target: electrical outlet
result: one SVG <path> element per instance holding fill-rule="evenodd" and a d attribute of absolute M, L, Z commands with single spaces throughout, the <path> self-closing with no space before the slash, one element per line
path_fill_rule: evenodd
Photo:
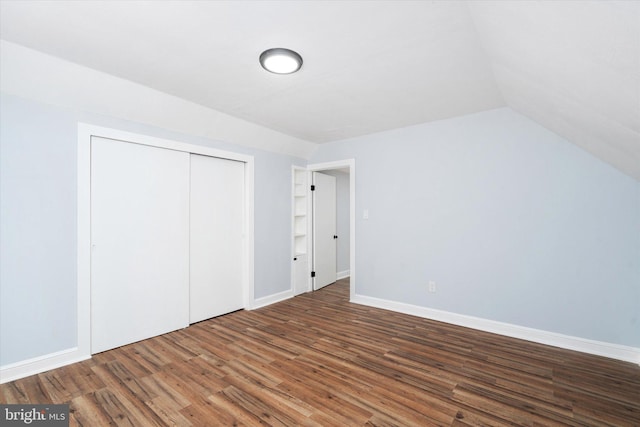
<path fill-rule="evenodd" d="M 435 281 L 429 281 L 428 284 L 428 292 L 433 293 L 435 293 L 437 290 L 437 286 Z"/>

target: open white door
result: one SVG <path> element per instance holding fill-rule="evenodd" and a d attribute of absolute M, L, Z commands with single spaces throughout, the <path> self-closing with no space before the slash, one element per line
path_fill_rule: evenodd
<path fill-rule="evenodd" d="M 337 249 L 336 238 L 337 240 L 336 229 L 336 178 L 332 176 L 313 171 L 313 181 L 314 189 L 312 198 L 313 206 L 313 270 L 315 273 L 313 289 L 317 290 L 336 281 L 337 277 L 336 273 Z"/>
<path fill-rule="evenodd" d="M 190 232 L 190 323 L 194 323 L 243 308 L 243 231 L 244 209 L 244 162 L 191 154 Z"/>

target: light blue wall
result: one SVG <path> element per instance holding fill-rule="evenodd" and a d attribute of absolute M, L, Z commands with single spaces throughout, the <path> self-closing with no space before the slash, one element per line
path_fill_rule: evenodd
<path fill-rule="evenodd" d="M 255 298 L 262 297 L 290 289 L 291 177 L 291 164 L 305 165 L 303 160 L 226 143 L 222 143 L 121 120 L 67 110 L 2 94 L 0 103 L 0 366 L 70 348 L 76 345 L 76 178 L 77 121 L 221 149 L 255 156 Z"/>
<path fill-rule="evenodd" d="M 640 184 L 572 144 L 507 108 L 322 145 L 309 162 L 315 163 L 356 158 L 356 261 L 358 294 L 417 305 L 589 339 L 640 347 Z M 427 282 L 434 279 L 439 287 L 437 293 L 427 293 Z M 370 220 L 362 220 L 363 209 L 369 209 Z"/>
<path fill-rule="evenodd" d="M 1 97 L 0 103 L 0 365 L 18 361 L 74 347 L 76 343 L 76 175 L 76 151 L 73 139 L 76 131 L 69 114 L 9 98 Z"/>
<path fill-rule="evenodd" d="M 509 109 L 502 109 L 320 146 L 311 163 L 355 158 L 357 167 L 357 241 L 358 293 L 587 338 L 639 347 L 640 341 L 640 184 Z M 74 347 L 76 340 L 76 157 L 77 121 L 248 154 L 255 155 L 255 298 L 261 298 L 290 288 L 291 164 L 305 165 L 303 160 L 191 136 L 125 121 L 63 109 L 2 94 L 0 105 L 0 366 Z M 438 292 L 432 295 L 425 291 L 427 280 L 437 280 Z M 362 209 L 370 209 L 370 220 L 362 220 Z"/>

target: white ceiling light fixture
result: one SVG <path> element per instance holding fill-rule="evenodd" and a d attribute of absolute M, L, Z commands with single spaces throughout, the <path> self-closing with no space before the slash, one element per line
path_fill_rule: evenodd
<path fill-rule="evenodd" d="M 302 57 L 297 52 L 284 48 L 273 48 L 265 51 L 259 56 L 260 63 L 264 69 L 272 73 L 279 74 L 290 74 L 299 70 L 303 63 Z"/>

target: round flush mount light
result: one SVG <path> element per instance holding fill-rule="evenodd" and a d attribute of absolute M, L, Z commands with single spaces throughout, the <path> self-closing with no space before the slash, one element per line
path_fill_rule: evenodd
<path fill-rule="evenodd" d="M 259 56 L 260 63 L 265 70 L 277 74 L 290 74 L 296 72 L 301 68 L 303 61 L 301 56 L 297 53 L 289 49 L 281 48 L 273 48 L 265 51 Z"/>

